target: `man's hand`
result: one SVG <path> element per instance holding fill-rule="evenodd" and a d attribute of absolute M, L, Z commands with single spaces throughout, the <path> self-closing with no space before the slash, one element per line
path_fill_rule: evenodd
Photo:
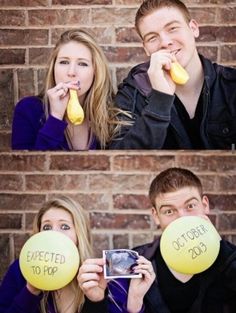
<path fill-rule="evenodd" d="M 151 56 L 150 61 L 150 65 L 147 73 L 148 73 L 149 78 L 153 89 L 154 89 L 161 92 L 172 95 L 175 93 L 176 85 L 173 81 L 170 75 L 169 70 L 170 72 L 172 62 L 176 60 L 175 56 L 172 54 L 167 50 L 160 50 L 156 52 L 154 52 Z"/>

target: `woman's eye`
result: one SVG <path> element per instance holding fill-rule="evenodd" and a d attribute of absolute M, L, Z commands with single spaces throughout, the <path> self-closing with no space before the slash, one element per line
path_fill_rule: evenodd
<path fill-rule="evenodd" d="M 88 66 L 88 64 L 84 62 L 79 62 L 78 65 L 81 66 Z"/>
<path fill-rule="evenodd" d="M 49 225 L 45 224 L 42 228 L 42 230 L 46 231 L 47 230 L 51 230 L 52 229 L 51 225 Z"/>
<path fill-rule="evenodd" d="M 62 224 L 61 227 L 62 230 L 69 230 L 70 228 L 71 227 L 66 224 Z"/>
<path fill-rule="evenodd" d="M 68 64 L 70 63 L 66 60 L 62 60 L 58 63 L 61 64 Z"/>

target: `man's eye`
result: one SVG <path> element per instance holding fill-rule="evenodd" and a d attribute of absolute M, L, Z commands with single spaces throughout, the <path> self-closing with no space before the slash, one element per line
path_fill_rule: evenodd
<path fill-rule="evenodd" d="M 169 31 L 172 32 L 176 31 L 178 28 L 177 26 L 174 26 L 170 28 Z"/>
<path fill-rule="evenodd" d="M 168 215 L 166 216 L 173 214 L 173 210 L 169 209 L 164 211 L 164 215 Z"/>
<path fill-rule="evenodd" d="M 46 231 L 47 230 L 51 230 L 52 229 L 51 225 L 45 224 L 42 229 L 42 230 Z"/>
<path fill-rule="evenodd" d="M 187 208 L 190 210 L 192 210 L 196 208 L 198 206 L 194 203 L 189 203 L 191 204 L 188 204 Z"/>
<path fill-rule="evenodd" d="M 66 224 L 62 224 L 61 227 L 62 230 L 69 230 L 70 228 L 71 227 Z"/>
<path fill-rule="evenodd" d="M 155 42 L 153 41 L 157 40 L 157 36 L 153 36 L 149 38 L 148 37 L 147 42 Z"/>

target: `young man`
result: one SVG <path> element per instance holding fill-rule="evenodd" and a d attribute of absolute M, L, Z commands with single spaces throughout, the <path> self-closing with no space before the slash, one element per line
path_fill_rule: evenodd
<path fill-rule="evenodd" d="M 199 274 L 191 275 L 178 273 L 170 269 L 166 264 L 162 257 L 158 238 L 151 243 L 135 248 L 136 251 L 152 264 L 152 267 L 146 262 L 149 273 L 153 278 L 152 268 L 153 268 L 157 279 L 148 280 L 150 288 L 147 289 L 145 283 L 146 276 L 143 277 L 143 293 L 140 293 L 138 283 L 136 279 L 131 279 L 130 282 L 126 279 L 122 279 L 109 282 L 108 287 L 110 297 L 109 304 L 109 312 L 152 313 L 235 313 L 236 307 L 236 246 L 224 240 L 220 240 L 220 251 L 214 263 L 207 269 Z M 153 207 L 152 212 L 155 223 L 160 226 L 162 231 L 173 221 L 183 216 L 197 216 L 206 217 L 209 212 L 209 202 L 207 196 L 203 194 L 201 182 L 197 176 L 187 169 L 177 168 L 171 168 L 162 172 L 152 181 L 149 192 L 149 196 Z M 97 259 L 82 266 L 80 270 L 80 278 L 82 285 L 85 284 L 83 291 L 91 300 L 96 299 L 95 294 L 95 290 L 102 282 L 101 260 Z M 130 299 L 135 299 L 127 311 Z M 117 308 L 123 308 L 119 311 Z"/>
<path fill-rule="evenodd" d="M 119 87 L 116 99 L 117 106 L 131 113 L 132 117 L 129 121 L 129 126 L 122 127 L 119 137 L 115 138 L 110 145 L 110 149 L 233 149 L 236 142 L 236 87 L 236 69 L 220 66 L 198 54 L 196 47 L 195 39 L 199 36 L 199 28 L 197 22 L 191 18 L 188 9 L 180 0 L 145 0 L 141 5 L 136 14 L 135 24 L 136 29 L 142 40 L 145 52 L 150 58 L 149 62 L 137 65 L 130 72 L 128 76 Z M 180 85 L 173 82 L 170 75 L 171 63 L 177 60 L 185 69 L 190 77 L 186 84 Z M 128 119 L 124 115 L 123 120 Z"/>

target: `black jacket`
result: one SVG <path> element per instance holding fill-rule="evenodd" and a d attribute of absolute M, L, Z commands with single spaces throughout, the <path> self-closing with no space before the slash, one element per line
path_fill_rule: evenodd
<path fill-rule="evenodd" d="M 200 274 L 200 286 L 198 295 L 188 313 L 236 313 L 236 246 L 226 241 L 221 240 L 220 252 L 214 264 L 208 269 Z M 158 284 L 158 276 L 144 297 L 145 311 L 147 313 L 170 313 L 168 308 L 161 295 L 161 291 Z M 155 253 L 159 245 L 159 240 L 152 242 L 152 243 L 140 246 L 134 249 L 142 255 L 151 261 L 155 272 L 157 272 L 156 267 Z"/>
<path fill-rule="evenodd" d="M 132 118 L 130 119 L 123 115 L 121 119 L 131 122 L 133 126 L 123 126 L 119 134 L 111 143 L 109 149 L 194 149 L 188 135 L 178 115 L 175 105 L 175 96 L 165 94 L 152 89 L 150 83 L 147 73 L 149 66 L 149 62 L 135 66 L 130 72 L 127 78 L 119 85 L 118 92 L 116 96 L 116 105 L 122 109 L 131 112 Z M 203 66 L 205 78 L 204 88 L 202 92 L 203 102 L 203 117 L 200 128 L 200 133 L 202 142 L 205 149 L 232 149 L 236 143 L 236 69 L 226 67 L 213 63 L 204 57 L 200 56 Z"/>

